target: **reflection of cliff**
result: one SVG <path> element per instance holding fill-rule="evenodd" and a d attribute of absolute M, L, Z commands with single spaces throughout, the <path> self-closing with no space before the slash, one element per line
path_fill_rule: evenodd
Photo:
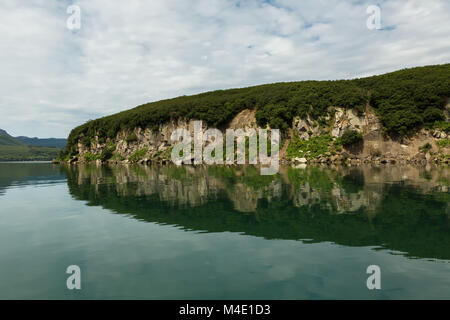
<path fill-rule="evenodd" d="M 118 196 L 154 196 L 172 206 L 199 206 L 217 198 L 221 194 L 233 203 L 234 209 L 241 212 L 256 212 L 260 200 L 269 201 L 277 198 L 284 197 L 297 207 L 308 207 L 319 204 L 331 213 L 349 213 L 364 210 L 374 214 L 382 198 L 383 190 L 388 184 L 399 183 L 419 187 L 422 192 L 448 192 L 449 170 L 443 167 L 432 170 L 420 169 L 412 167 L 389 167 L 383 168 L 369 167 L 337 169 L 309 167 L 305 169 L 283 168 L 278 176 L 261 176 L 256 168 L 250 167 L 229 168 L 225 167 L 179 167 L 117 166 L 111 167 L 79 166 L 75 173 L 78 185 L 87 182 L 95 186 L 104 184 L 109 188 L 114 188 Z"/>
<path fill-rule="evenodd" d="M 154 196 L 160 201 L 167 203 L 170 207 L 187 206 L 196 207 L 218 198 L 219 194 L 225 194 L 232 203 L 237 211 L 246 212 L 255 212 L 259 199 L 280 196 L 282 182 L 271 177 L 261 177 L 256 169 L 250 167 L 242 170 L 218 167 L 193 167 L 185 166 L 181 167 L 122 166 L 109 167 L 91 166 L 78 166 L 76 171 L 69 171 L 69 179 L 75 179 L 77 184 L 87 183 L 94 186 L 98 192 L 100 185 L 112 190 L 119 196 L 125 197 L 129 196 L 146 197 Z M 252 178 L 261 180 L 255 182 Z M 251 176 L 246 175 L 250 170 Z"/>
<path fill-rule="evenodd" d="M 423 193 L 442 192 L 447 194 L 450 178 L 450 171 L 448 167 L 425 168 L 409 166 L 400 167 L 396 166 L 379 167 L 373 166 L 364 166 L 355 168 L 332 168 L 326 167 L 322 168 L 312 167 L 305 169 L 286 168 L 287 179 L 294 187 L 292 193 L 294 206 L 309 206 L 320 203 L 328 208 L 332 213 L 350 213 L 365 210 L 370 214 L 374 213 L 383 199 L 383 191 L 393 184 L 407 185 L 416 188 L 418 192 Z"/>
<path fill-rule="evenodd" d="M 79 166 L 67 170 L 70 192 L 77 199 L 89 201 L 89 205 L 100 205 L 115 212 L 131 215 L 139 220 L 179 226 L 186 229 L 213 232 L 236 232 L 268 238 L 291 239 L 312 242 L 328 241 L 350 246 L 375 246 L 403 252 L 409 256 L 450 259 L 450 220 L 448 184 L 448 168 L 432 170 L 416 169 L 411 167 L 386 169 L 372 168 L 344 169 L 340 171 L 330 169 L 310 168 L 305 170 L 288 168 L 281 171 L 278 177 L 265 177 L 256 175 L 252 168 L 197 167 L 149 167 L 143 166 L 111 167 Z"/>

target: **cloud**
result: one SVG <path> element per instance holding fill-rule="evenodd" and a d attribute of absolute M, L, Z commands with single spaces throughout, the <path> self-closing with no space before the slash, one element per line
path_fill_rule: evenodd
<path fill-rule="evenodd" d="M 445 0 L 425 1 L 413 0 L 409 1 L 389 0 L 378 2 L 381 9 L 382 30 L 369 30 L 366 25 L 367 17 L 366 8 L 374 3 L 370 1 L 304 0 L 263 1 L 249 0 L 236 1 L 222 0 L 166 0 L 144 1 L 132 0 L 112 3 L 106 0 L 89 0 L 52 2 L 41 0 L 22 2 L 3 0 L 0 5 L 0 59 L 2 74 L 0 86 L 0 127 L 15 135 L 46 136 L 67 136 L 72 128 L 88 120 L 128 109 L 150 101 L 213 90 L 284 81 L 350 78 L 382 73 L 407 67 L 450 62 L 450 26 L 447 21 L 450 14 L 450 4 Z M 75 4 L 81 8 L 81 30 L 71 30 L 66 28 L 67 6 Z"/>

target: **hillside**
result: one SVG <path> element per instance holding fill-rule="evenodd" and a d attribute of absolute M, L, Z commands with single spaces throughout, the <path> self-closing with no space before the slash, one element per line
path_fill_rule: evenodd
<path fill-rule="evenodd" d="M 26 144 L 19 140 L 14 138 L 8 134 L 5 130 L 0 129 L 0 146 L 23 146 Z"/>
<path fill-rule="evenodd" d="M 24 142 L 17 138 L 12 137 L 4 130 L 0 130 L 0 161 L 38 161 L 51 160 L 57 157 L 62 148 L 33 146 L 28 145 Z"/>
<path fill-rule="evenodd" d="M 225 128 L 243 110 L 253 110 L 257 126 L 282 129 L 285 138 L 295 119 L 309 119 L 312 128 L 326 128 L 335 116 L 338 107 L 344 111 L 350 110 L 359 117 L 363 116 L 368 106 L 372 109 L 380 124 L 383 136 L 398 137 L 408 136 L 424 128 L 429 129 L 436 128 L 446 133 L 450 128 L 445 104 L 450 94 L 450 64 L 407 69 L 372 77 L 350 80 L 326 81 L 308 81 L 270 84 L 246 88 L 215 91 L 192 96 L 186 96 L 145 104 L 130 110 L 88 122 L 72 130 L 69 136 L 67 146 L 62 158 L 77 156 L 80 152 L 79 143 L 89 150 L 93 144 L 104 148 L 108 140 L 111 145 L 122 139 L 134 138 L 136 131 L 148 129 L 153 132 L 161 131 L 161 126 L 173 121 L 188 121 L 194 119 L 202 120 L 210 127 Z M 123 138 L 127 133 L 131 137 Z"/>

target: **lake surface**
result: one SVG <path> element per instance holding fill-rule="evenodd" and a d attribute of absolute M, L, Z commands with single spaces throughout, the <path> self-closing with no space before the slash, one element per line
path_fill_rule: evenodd
<path fill-rule="evenodd" d="M 450 299 L 450 171 L 448 167 L 417 168 L 413 167 L 305 168 L 281 168 L 277 176 L 261 176 L 255 167 L 200 167 L 100 166 L 61 166 L 44 163 L 0 163 L 0 299 L 323 299 Z M 75 264 L 81 268 L 81 290 L 68 290 L 66 268 Z M 378 265 L 381 271 L 381 290 L 369 290 L 365 284 L 370 275 L 365 272 L 369 265 Z"/>

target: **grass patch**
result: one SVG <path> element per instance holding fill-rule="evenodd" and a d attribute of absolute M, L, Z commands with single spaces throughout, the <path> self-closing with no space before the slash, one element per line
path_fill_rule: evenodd
<path fill-rule="evenodd" d="M 448 139 L 444 139 L 437 141 L 437 145 L 441 148 L 450 147 L 450 139 L 446 138 Z"/>
<path fill-rule="evenodd" d="M 47 161 L 52 160 L 58 158 L 61 149 L 54 147 L 39 147 L 25 146 L 16 145 L 18 146 L 6 145 L 0 145 L 0 161 Z"/>
<path fill-rule="evenodd" d="M 132 154 L 129 159 L 132 162 L 137 162 L 143 159 L 145 159 L 144 158 L 148 151 L 148 148 L 144 148 L 142 149 L 141 149 Z"/>
<path fill-rule="evenodd" d="M 305 159 L 315 158 L 319 156 L 324 155 L 328 152 L 331 151 L 330 148 L 333 142 L 333 138 L 329 135 L 316 136 L 308 140 L 303 140 L 296 134 L 289 144 L 286 154 L 287 158 L 307 158 Z"/>
<path fill-rule="evenodd" d="M 99 155 L 88 152 L 89 153 L 85 153 L 83 157 L 84 157 L 84 160 L 88 162 L 92 162 L 98 160 L 102 159 L 101 158 L 101 156 Z"/>

